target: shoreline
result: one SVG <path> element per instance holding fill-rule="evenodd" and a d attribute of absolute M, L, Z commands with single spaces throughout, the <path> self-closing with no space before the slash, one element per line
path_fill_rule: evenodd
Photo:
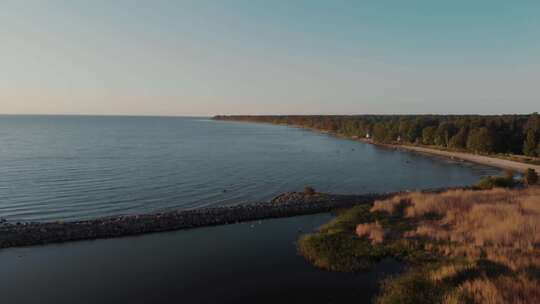
<path fill-rule="evenodd" d="M 384 148 L 416 153 L 422 155 L 443 157 L 448 159 L 464 161 L 475 164 L 483 165 L 499 169 L 516 171 L 521 174 L 529 168 L 531 168 L 540 173 L 540 165 L 536 165 L 489 156 L 470 153 L 441 150 L 422 146 L 418 146 L 403 144 L 390 144 L 375 142 L 369 139 L 349 137 L 335 133 L 308 128 L 304 128 L 304 129 L 317 132 L 318 133 L 331 135 L 339 138 L 351 140 Z"/>
<path fill-rule="evenodd" d="M 286 193 L 279 196 L 270 202 L 259 202 L 181 210 L 175 210 L 158 213 L 153 213 L 134 215 L 123 215 L 76 221 L 56 222 L 11 222 L 0 219 L 0 248 L 21 247 L 84 240 L 121 237 L 209 226 L 223 225 L 258 220 L 289 217 L 328 212 L 336 209 L 347 208 L 359 205 L 372 203 L 376 200 L 385 199 L 403 192 L 370 193 L 357 195 L 318 194 L 313 196 L 296 193 Z M 393 149 L 404 147 L 402 146 L 381 144 L 354 137 L 346 136 L 327 131 L 292 125 L 285 125 L 291 127 L 295 127 L 341 138 Z M 416 190 L 422 192 L 439 192 L 454 189 L 464 189 L 468 187 L 445 187 L 436 189 Z"/>
<path fill-rule="evenodd" d="M 340 195 L 326 194 L 308 195 L 295 192 L 282 194 L 270 202 L 247 203 L 225 206 L 208 207 L 195 209 L 166 211 L 167 212 L 135 215 L 124 215 L 78 221 L 58 222 L 9 222 L 0 219 L 0 248 L 20 247 L 83 240 L 120 237 L 209 226 L 222 225 L 266 219 L 289 217 L 327 212 L 337 209 L 372 203 L 376 200 L 388 198 L 404 192 L 371 193 L 359 195 Z M 505 169 L 510 169 L 522 172 L 528 168 L 540 171 L 540 166 L 526 164 L 492 157 L 459 152 L 453 152 L 415 146 L 378 143 L 367 139 L 348 136 L 322 130 L 293 125 L 285 126 L 300 128 L 319 133 L 390 149 L 399 149 L 404 151 L 461 160 L 493 167 Z M 417 190 L 421 192 L 439 192 L 454 189 L 465 189 L 469 187 L 446 187 L 437 189 Z"/>
<path fill-rule="evenodd" d="M 454 160 L 461 160 L 476 164 L 484 165 L 500 169 L 507 169 L 517 171 L 521 174 L 530 167 L 540 174 L 540 165 L 536 165 L 489 156 L 469 153 L 465 152 L 457 152 L 437 149 L 426 147 L 401 144 L 390 144 L 375 142 L 369 139 L 348 136 L 328 131 L 291 124 L 277 124 L 269 122 L 248 121 L 240 120 L 226 120 L 216 119 L 222 121 L 244 122 L 253 123 L 259 123 L 283 126 L 298 128 L 313 132 L 337 137 L 338 138 L 351 140 L 380 147 L 391 149 L 398 149 L 408 152 L 412 152 L 425 155 L 438 156 L 448 158 Z"/>
<path fill-rule="evenodd" d="M 540 166 L 509 160 L 488 156 L 469 153 L 440 150 L 428 147 L 398 144 L 392 144 L 376 143 L 370 140 L 362 139 L 356 139 L 350 138 L 353 140 L 382 147 L 401 150 L 410 152 L 414 152 L 419 154 L 440 156 L 454 160 L 460 160 L 501 169 L 513 170 L 522 173 L 529 168 L 531 168 L 540 173 Z"/>

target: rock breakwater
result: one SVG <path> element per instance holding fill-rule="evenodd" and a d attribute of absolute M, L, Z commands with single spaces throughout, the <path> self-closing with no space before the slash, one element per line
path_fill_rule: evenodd
<path fill-rule="evenodd" d="M 110 238 L 207 226 L 219 225 L 271 218 L 286 217 L 324 212 L 339 208 L 350 207 L 357 204 L 371 203 L 375 200 L 385 198 L 394 194 L 337 195 L 321 194 L 311 195 L 295 192 L 280 195 L 270 202 L 241 204 L 226 206 L 212 207 L 189 210 L 182 210 L 140 215 L 119 216 L 80 221 L 62 222 L 33 222 L 13 223 L 4 221 L 0 222 L 0 248 L 29 246 L 89 239 Z"/>

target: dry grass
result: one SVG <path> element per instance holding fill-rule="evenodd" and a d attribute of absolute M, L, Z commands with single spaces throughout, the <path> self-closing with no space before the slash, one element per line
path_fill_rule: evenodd
<path fill-rule="evenodd" d="M 477 266 L 475 262 L 470 262 L 463 264 L 452 264 L 443 266 L 437 269 L 431 273 L 431 280 L 438 282 L 456 277 L 457 275 L 466 271 L 474 270 Z"/>
<path fill-rule="evenodd" d="M 371 212 L 379 211 L 384 212 L 386 212 L 390 214 L 394 214 L 404 206 L 408 204 L 410 201 L 410 194 L 404 194 L 402 195 L 394 196 L 388 199 L 380 201 L 375 201 L 372 208 L 371 207 Z"/>
<path fill-rule="evenodd" d="M 445 256 L 464 259 L 465 262 L 444 265 L 431 272 L 430 280 L 436 284 L 452 281 L 456 283 L 454 291 L 445 295 L 444 303 L 540 303 L 540 203 L 540 187 L 530 187 L 521 190 L 498 189 L 479 191 L 459 190 L 436 194 L 420 193 L 404 194 L 387 200 L 376 202 L 371 210 L 411 219 L 417 224 L 415 228 L 404 232 L 402 236 L 411 240 L 427 240 L 425 250 L 436 252 Z M 375 226 L 360 226 L 356 229 L 365 235 L 379 229 Z"/>
<path fill-rule="evenodd" d="M 383 242 L 384 240 L 385 232 L 379 222 L 375 222 L 373 223 L 367 223 L 359 224 L 356 228 L 356 234 L 360 237 L 364 237 L 366 236 L 371 240 L 372 244 L 379 244 Z"/>
<path fill-rule="evenodd" d="M 449 241 L 476 247 L 489 247 L 496 248 L 498 252 L 503 249 L 509 252 L 513 250 L 527 252 L 540 248 L 540 188 L 530 188 L 521 190 L 496 189 L 481 191 L 470 191 L 460 190 L 437 194 L 413 193 L 374 203 L 373 211 L 385 211 L 390 213 L 395 212 L 404 201 L 409 202 L 404 211 L 405 217 L 418 219 L 420 223 L 415 230 L 407 232 L 405 236 L 410 237 L 425 237 L 436 240 Z M 433 217 L 437 219 L 428 219 Z"/>
<path fill-rule="evenodd" d="M 454 293 L 448 295 L 444 300 L 444 304 L 462 303 L 466 302 L 473 303 L 481 303 L 500 304 L 513 303 L 517 304 L 540 303 L 540 282 L 523 273 L 513 276 L 500 276 L 494 279 L 484 278 L 474 279 L 461 284 Z"/>

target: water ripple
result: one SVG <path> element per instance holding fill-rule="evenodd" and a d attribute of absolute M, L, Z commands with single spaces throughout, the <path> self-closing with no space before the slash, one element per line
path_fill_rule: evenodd
<path fill-rule="evenodd" d="M 355 142 L 343 140 L 299 129 L 268 125 L 243 123 L 209 123 L 207 119 L 184 118 L 156 118 L 25 116 L 1 116 L 0 124 L 0 217 L 12 220 L 72 220 L 123 214 L 128 214 L 266 200 L 284 191 L 298 191 L 308 184 L 322 191 L 349 193 L 386 191 L 470 184 L 481 176 L 494 173 L 494 169 L 478 166 L 469 166 L 438 158 L 425 157 L 407 153 L 383 150 Z"/>

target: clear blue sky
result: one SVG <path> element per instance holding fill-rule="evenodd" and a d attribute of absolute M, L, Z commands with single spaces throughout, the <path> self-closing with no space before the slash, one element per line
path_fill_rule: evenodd
<path fill-rule="evenodd" d="M 161 115 L 264 114 L 459 113 L 527 113 L 540 110 L 540 1 L 459 0 L 447 1 L 423 0 L 367 1 L 266 0 L 120 1 L 14 1 L 2 1 L 0 13 L 0 113 L 114 114 Z"/>

